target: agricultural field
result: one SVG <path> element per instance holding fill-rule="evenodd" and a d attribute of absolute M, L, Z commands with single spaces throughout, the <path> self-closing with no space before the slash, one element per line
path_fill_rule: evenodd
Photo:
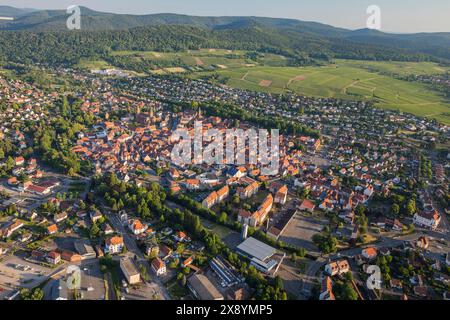
<path fill-rule="evenodd" d="M 250 68 L 245 67 L 211 72 L 200 72 L 191 76 L 195 78 L 207 77 L 214 74 L 219 76 L 216 80 L 238 88 L 276 93 L 289 91 L 308 96 L 323 97 L 330 97 L 343 99 L 370 100 L 376 101 L 378 107 L 402 111 L 436 119 L 444 123 L 450 123 L 450 102 L 443 97 L 440 93 L 432 90 L 424 84 L 399 80 L 387 75 L 387 73 L 402 75 L 415 74 L 434 74 L 443 73 L 449 70 L 432 63 L 369 62 L 338 60 L 334 64 L 326 66 L 316 66 L 300 68 L 286 67 L 257 66 Z"/>
<path fill-rule="evenodd" d="M 396 79 L 394 76 L 404 76 L 416 74 L 439 74 L 450 72 L 450 68 L 429 62 L 385 62 L 371 61 L 337 60 L 332 64 L 324 66 L 294 67 L 289 67 L 289 59 L 283 56 L 274 54 L 261 54 L 251 59 L 248 52 L 219 49 L 203 49 L 181 52 L 163 52 L 113 51 L 111 56 L 126 60 L 132 67 L 133 63 L 149 67 L 139 71 L 149 74 L 185 74 L 191 78 L 203 78 L 219 82 L 237 88 L 274 93 L 293 92 L 307 96 L 320 97 L 329 97 L 342 99 L 375 101 L 378 107 L 402 111 L 436 119 L 444 123 L 450 124 L 450 102 L 443 97 L 442 93 L 434 91 L 424 84 Z M 111 66 L 107 62 L 99 60 L 90 62 L 81 61 L 79 66 L 85 69 L 103 69 Z"/>
<path fill-rule="evenodd" d="M 142 62 L 153 63 L 156 65 L 164 64 L 173 68 L 178 68 L 189 69 L 187 70 L 178 69 L 178 73 L 189 71 L 193 72 L 198 71 L 211 71 L 216 69 L 221 70 L 223 69 L 243 67 L 248 64 L 245 56 L 245 52 L 241 51 L 236 51 L 212 49 L 204 49 L 202 50 L 192 50 L 184 52 L 150 52 L 122 51 L 116 51 L 112 53 L 112 57 L 118 57 L 122 58 L 126 57 L 135 62 Z M 148 71 L 151 73 L 174 73 L 174 71 L 166 70 L 167 68 L 155 68 Z"/>

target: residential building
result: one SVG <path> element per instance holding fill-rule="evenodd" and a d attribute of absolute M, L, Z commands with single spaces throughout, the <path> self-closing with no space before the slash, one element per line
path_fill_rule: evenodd
<path fill-rule="evenodd" d="M 300 211 L 307 211 L 312 213 L 313 212 L 315 208 L 315 204 L 312 201 L 305 199 L 302 203 L 299 208 Z"/>
<path fill-rule="evenodd" d="M 116 236 L 114 237 L 108 238 L 105 243 L 105 252 L 111 254 L 115 254 L 122 253 L 124 246 L 124 242 L 123 237 Z"/>
<path fill-rule="evenodd" d="M 140 283 L 141 281 L 140 274 L 131 258 L 122 258 L 120 261 L 120 267 L 124 275 L 126 280 L 130 285 L 134 285 Z"/>
<path fill-rule="evenodd" d="M 157 257 L 152 261 L 151 265 L 152 269 L 158 277 L 166 274 L 166 266 L 165 262 L 158 257 Z"/>
<path fill-rule="evenodd" d="M 418 226 L 428 228 L 432 230 L 436 230 L 437 229 L 439 225 L 441 220 L 441 216 L 435 209 L 428 211 L 420 211 L 415 214 L 413 218 L 413 223 Z"/>
<path fill-rule="evenodd" d="M 145 232 L 148 228 L 149 227 L 145 224 L 142 224 L 140 220 L 138 219 L 131 219 L 128 224 L 129 229 L 131 230 L 134 235 L 139 235 Z"/>
<path fill-rule="evenodd" d="M 60 253 L 53 251 L 49 253 L 48 253 L 46 257 L 47 262 L 53 265 L 56 265 L 60 263 L 61 261 L 61 257 Z"/>
<path fill-rule="evenodd" d="M 285 185 L 284 185 L 275 193 L 274 202 L 274 203 L 283 205 L 286 203 L 287 199 L 288 191 L 288 187 Z"/>
<path fill-rule="evenodd" d="M 361 250 L 363 251 L 362 252 L 362 255 L 365 259 L 370 260 L 372 260 L 376 258 L 377 256 L 377 249 L 372 247 Z"/>
<path fill-rule="evenodd" d="M 328 276 L 324 278 L 323 282 L 322 280 L 321 292 L 319 298 L 319 300 L 335 300 L 335 297 L 332 290 L 332 282 L 331 277 Z"/>
<path fill-rule="evenodd" d="M 260 186 L 260 184 L 259 183 L 255 181 L 244 188 L 239 188 L 237 189 L 237 193 L 241 199 L 247 199 L 258 193 Z"/>
<path fill-rule="evenodd" d="M 347 273 L 350 271 L 350 267 L 348 261 L 346 260 L 339 260 L 341 261 L 337 261 L 329 263 L 325 266 L 325 271 L 329 276 L 333 276 L 340 275 Z"/>

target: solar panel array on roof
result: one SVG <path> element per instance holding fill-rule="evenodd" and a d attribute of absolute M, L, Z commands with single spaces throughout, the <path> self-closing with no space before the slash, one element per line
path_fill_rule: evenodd
<path fill-rule="evenodd" d="M 254 238 L 251 237 L 247 239 L 237 247 L 237 249 L 248 256 L 253 257 L 262 261 L 263 261 L 274 255 L 276 253 L 276 249 Z"/>

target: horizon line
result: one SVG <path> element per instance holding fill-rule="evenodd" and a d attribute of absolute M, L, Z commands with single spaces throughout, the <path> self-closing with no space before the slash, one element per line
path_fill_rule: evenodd
<path fill-rule="evenodd" d="M 354 28 L 342 27 L 331 24 L 327 22 L 323 22 L 315 20 L 305 20 L 298 18 L 274 16 L 245 15 L 207 15 L 191 14 L 176 12 L 157 12 L 137 14 L 138 13 L 129 13 L 109 11 L 102 11 L 88 7 L 80 4 L 78 7 L 87 9 L 94 12 L 109 14 L 123 15 L 127 15 L 139 17 L 145 16 L 170 14 L 175 15 L 179 15 L 191 17 L 208 18 L 256 18 L 277 19 L 319 24 L 339 29 L 350 31 L 371 30 L 376 32 L 377 31 L 382 33 L 404 35 L 424 34 L 443 33 L 450 33 L 450 30 L 446 31 L 414 31 L 408 32 L 394 31 L 370 29 L 366 27 Z M 42 11 L 64 11 L 68 8 L 51 8 L 41 9 L 11 6 L 7 5 L 3 5 L 3 7 L 8 7 L 23 10 L 33 10 L 24 14 Z M 13 17 L 4 17 L 4 20 L 17 20 Z"/>

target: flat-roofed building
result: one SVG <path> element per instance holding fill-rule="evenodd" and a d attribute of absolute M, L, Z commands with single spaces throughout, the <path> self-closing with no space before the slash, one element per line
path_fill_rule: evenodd
<path fill-rule="evenodd" d="M 237 253 L 249 259 L 252 265 L 262 272 L 269 273 L 279 264 L 279 261 L 273 259 L 274 255 L 277 253 L 276 249 L 254 238 L 250 237 L 240 244 L 236 249 Z"/>
<path fill-rule="evenodd" d="M 223 286 L 230 287 L 234 285 L 239 284 L 241 281 L 238 275 L 237 274 L 227 262 L 219 256 L 217 257 L 212 259 L 209 263 L 214 272 L 216 273 L 221 280 Z"/>
<path fill-rule="evenodd" d="M 199 300 L 205 300 L 209 301 L 216 300 L 224 300 L 223 296 L 213 284 L 205 275 L 199 274 L 195 274 L 189 278 L 187 283 L 188 287 L 195 297 Z"/>

